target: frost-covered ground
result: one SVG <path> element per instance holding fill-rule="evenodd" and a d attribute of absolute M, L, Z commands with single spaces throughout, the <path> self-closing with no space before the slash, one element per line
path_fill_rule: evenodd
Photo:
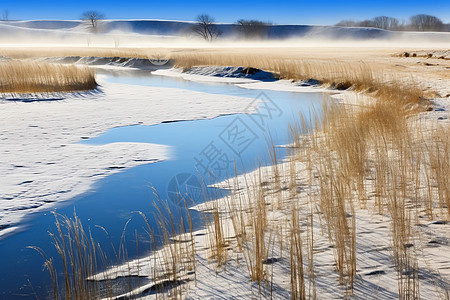
<path fill-rule="evenodd" d="M 100 90 L 95 92 L 67 95 L 63 95 L 62 100 L 29 102 L 0 100 L 0 175 L 0 237 L 15 230 L 24 216 L 39 210 L 48 210 L 55 203 L 70 199 L 79 194 L 87 191 L 93 183 L 122 169 L 158 161 L 170 157 L 170 148 L 163 145 L 128 143 L 117 143 L 100 146 L 77 144 L 81 140 L 94 137 L 114 127 L 138 124 L 150 125 L 160 123 L 164 121 L 212 118 L 224 114 L 243 112 L 249 104 L 249 99 L 223 95 L 214 95 L 198 92 L 168 88 L 148 87 L 104 82 L 100 76 Z"/>

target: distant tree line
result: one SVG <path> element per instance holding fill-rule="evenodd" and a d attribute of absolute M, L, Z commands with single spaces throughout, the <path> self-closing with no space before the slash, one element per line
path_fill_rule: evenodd
<path fill-rule="evenodd" d="M 450 24 L 445 24 L 437 17 L 424 14 L 419 14 L 410 17 L 408 21 L 398 19 L 393 17 L 385 16 L 378 16 L 368 20 L 359 21 L 347 20 L 341 21 L 334 26 L 351 27 L 370 27 L 396 31 L 450 31 Z M 236 32 L 237 36 L 247 39 L 263 39 L 268 37 L 269 30 L 272 25 L 271 23 L 252 19 L 239 19 L 235 24 L 237 28 Z M 197 16 L 197 23 L 193 26 L 192 31 L 197 35 L 208 41 L 212 41 L 218 38 L 221 34 L 216 25 L 214 18 L 205 14 Z"/>
<path fill-rule="evenodd" d="M 442 20 L 437 17 L 431 15 L 421 14 L 411 16 L 408 21 L 401 21 L 397 18 L 385 16 L 379 16 L 369 20 L 358 21 L 348 20 L 342 20 L 334 26 L 351 27 L 370 27 L 383 29 L 387 30 L 402 31 L 449 31 L 450 24 L 444 24 Z"/>
<path fill-rule="evenodd" d="M 237 34 L 246 39 L 262 39 L 267 37 L 269 27 L 273 24 L 266 22 L 250 19 L 240 19 L 235 23 L 238 27 Z M 192 32 L 196 35 L 201 37 L 207 41 L 212 41 L 218 38 L 222 33 L 217 27 L 214 18 L 206 14 L 202 14 L 196 17 L 196 24 L 192 28 Z"/>
<path fill-rule="evenodd" d="M 239 19 L 236 23 L 239 27 L 239 31 L 242 36 L 247 39 L 259 39 L 266 38 L 268 33 L 268 29 L 272 24 L 268 22 L 264 22 L 256 20 L 251 20 Z"/>
<path fill-rule="evenodd" d="M 434 16 L 423 14 L 418 14 L 409 18 L 409 21 L 401 21 L 393 17 L 385 16 L 378 16 L 368 20 L 359 21 L 347 20 L 342 20 L 334 26 L 351 27 L 370 27 L 388 30 L 403 31 L 450 31 L 450 24 L 445 24 L 438 18 Z M 268 37 L 270 28 L 273 23 L 250 19 L 240 19 L 236 21 L 235 32 L 236 36 L 246 39 L 264 39 Z M 217 26 L 214 18 L 207 14 L 202 14 L 197 16 L 195 24 L 190 29 L 190 33 L 200 37 L 207 41 L 213 41 L 219 37 L 222 33 Z M 81 17 L 87 29 L 92 33 L 98 33 L 102 31 L 102 21 L 105 16 L 101 13 L 96 11 L 85 11 Z M 8 18 L 8 14 L 6 12 L 3 17 L 4 20 Z M 88 45 L 91 39 L 88 36 Z M 118 41 L 116 41 L 116 48 L 118 45 Z"/>

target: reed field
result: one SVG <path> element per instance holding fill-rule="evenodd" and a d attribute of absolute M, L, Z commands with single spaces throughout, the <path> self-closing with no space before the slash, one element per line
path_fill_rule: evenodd
<path fill-rule="evenodd" d="M 27 61 L 14 61 L 4 61 L 0 62 L 0 93 L 16 94 L 37 93 L 55 93 L 62 92 L 85 91 L 95 89 L 97 85 L 94 72 L 89 67 L 69 65 L 61 65 Z"/>
<path fill-rule="evenodd" d="M 79 47 L 56 47 L 52 48 L 44 47 L 33 47 L 28 49 L 18 48 L 0 48 L 0 55 L 16 59 L 40 58 L 45 57 L 63 57 L 80 56 L 84 57 L 86 56 L 109 57 L 142 57 L 149 52 L 143 49 L 125 48 L 116 49 L 112 48 Z M 154 50 L 150 52 L 155 52 Z"/>
<path fill-rule="evenodd" d="M 362 250 L 365 244 L 385 242 L 385 252 L 389 252 L 391 262 L 382 269 L 394 268 L 397 275 L 394 280 L 398 287 L 395 297 L 402 299 L 436 298 L 448 300 L 448 273 L 439 274 L 439 264 L 431 267 L 427 260 L 441 255 L 430 250 L 422 228 L 434 221 L 439 224 L 448 224 L 450 214 L 449 207 L 449 124 L 430 127 L 422 122 L 417 111 L 411 112 L 407 103 L 417 103 L 417 96 L 414 92 L 410 98 L 406 97 L 399 100 L 395 94 L 391 97 L 385 94 L 372 103 L 362 107 L 330 105 L 324 108 L 323 115 L 293 128 L 294 146 L 288 161 L 256 172 L 244 179 L 238 178 L 230 181 L 231 196 L 221 202 L 223 220 L 214 222 L 220 224 L 232 223 L 227 241 L 235 246 L 226 251 L 243 256 L 249 279 L 257 283 L 260 297 L 267 298 L 272 297 L 273 278 L 289 279 L 290 297 L 294 299 L 325 299 L 330 296 L 365 298 L 360 289 L 361 266 L 370 261 L 370 255 Z M 371 227 L 374 234 L 386 225 L 390 228 L 379 240 L 370 242 L 359 227 L 367 227 L 367 217 L 372 218 L 383 215 L 387 224 Z M 335 280 L 343 289 L 338 292 L 323 295 L 326 290 L 316 288 L 318 277 L 326 282 L 326 265 L 333 265 Z M 273 273 L 273 267 L 265 261 L 284 258 L 287 271 Z M 316 254 L 324 251 L 324 244 L 329 244 L 331 255 Z M 437 277 L 431 285 L 427 278 L 427 272 Z M 267 290 L 261 293 L 261 285 Z M 219 256 L 234 256 L 223 253 Z M 441 259 L 446 262 L 445 254 Z"/>

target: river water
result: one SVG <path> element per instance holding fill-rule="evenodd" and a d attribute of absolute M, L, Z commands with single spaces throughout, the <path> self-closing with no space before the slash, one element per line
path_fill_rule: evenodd
<path fill-rule="evenodd" d="M 268 147 L 272 145 L 285 145 L 290 142 L 288 126 L 298 121 L 298 113 L 308 116 L 311 111 L 320 112 L 324 95 L 317 93 L 299 93 L 249 89 L 238 87 L 232 84 L 201 83 L 153 75 L 143 71 L 105 72 L 105 84 L 112 83 L 174 88 L 208 93 L 220 102 L 220 95 L 232 95 L 253 99 L 256 109 L 250 107 L 246 113 L 221 116 L 213 119 L 171 122 L 150 126 L 138 125 L 114 128 L 94 138 L 80 142 L 88 144 L 105 144 L 117 142 L 130 142 L 163 144 L 171 147 L 170 159 L 161 162 L 146 164 L 125 170 L 96 182 L 90 191 L 55 208 L 53 212 L 71 217 L 76 213 L 86 230 L 90 230 L 95 240 L 101 244 L 105 253 L 112 253 L 112 247 L 118 248 L 121 240 L 127 250 L 129 259 L 148 253 L 153 246 L 146 231 L 147 226 L 138 212 L 146 215 L 152 227 L 157 228 L 154 216 L 157 206 L 165 216 L 168 206 L 176 221 L 185 214 L 187 206 L 224 196 L 228 191 L 205 187 L 211 183 L 219 182 L 239 174 L 251 171 L 261 165 L 270 164 Z M 0 241 L 0 299 L 44 299 L 48 297 L 51 286 L 50 275 L 43 268 L 44 259 L 34 250 L 26 246 L 40 247 L 48 257 L 54 257 L 56 265 L 61 266 L 48 232 L 56 232 L 54 215 L 48 211 L 34 214 L 26 220 L 25 229 Z M 203 225 L 200 214 L 192 211 L 194 227 L 198 229 Z M 277 147 L 277 158 L 282 159 L 286 156 L 285 148 Z M 107 234 L 99 226 L 107 230 Z"/>

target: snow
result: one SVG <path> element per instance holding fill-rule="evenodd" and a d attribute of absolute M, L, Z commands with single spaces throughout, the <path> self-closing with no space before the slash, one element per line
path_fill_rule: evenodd
<path fill-rule="evenodd" d="M 63 57 L 55 57 L 34 59 L 37 61 L 48 62 L 52 63 L 73 64 L 80 64 L 93 66 L 97 66 L 101 68 L 118 70 L 117 67 L 140 69 L 141 70 L 160 70 L 173 67 L 173 63 L 171 60 L 159 59 L 126 58 L 112 57 L 105 57 L 83 56 L 85 57 L 77 56 L 67 56 Z"/>
<path fill-rule="evenodd" d="M 185 71 L 184 74 L 191 74 L 205 76 L 212 76 L 230 78 L 246 78 L 261 81 L 276 81 L 277 77 L 272 73 L 258 69 L 251 68 L 237 67 L 232 67 L 210 66 L 203 67 L 193 67 Z"/>
<path fill-rule="evenodd" d="M 279 80 L 275 82 L 259 82 L 243 84 L 237 84 L 237 86 L 250 89 L 274 90 L 275 91 L 295 92 L 308 93 L 308 92 L 315 93 L 319 92 L 330 93 L 336 93 L 336 91 L 330 90 L 328 91 L 323 89 L 322 87 L 310 85 L 303 85 L 299 82 L 293 82 L 289 80 Z"/>
<path fill-rule="evenodd" d="M 204 66 L 200 67 L 193 67 L 185 71 L 179 68 L 165 69 L 161 69 L 151 72 L 156 75 L 181 78 L 188 81 L 207 82 L 225 83 L 234 84 L 242 84 L 266 82 L 270 82 L 275 81 L 276 76 L 270 72 L 260 71 L 253 74 L 246 74 L 244 67 L 232 67 L 210 66 Z"/>
<path fill-rule="evenodd" d="M 272 80 L 277 77 L 269 72 L 264 72 L 263 76 L 248 74 L 242 74 L 242 67 L 229 67 L 207 66 L 195 67 L 183 72 L 181 68 L 161 69 L 157 70 L 151 73 L 156 75 L 181 78 L 185 80 L 201 82 L 210 82 L 234 84 L 239 87 L 251 89 L 266 90 L 282 91 L 286 92 L 313 93 L 321 92 L 329 94 L 335 94 L 336 90 L 327 90 L 318 85 L 308 84 L 302 81 L 294 82 L 290 80 Z"/>

